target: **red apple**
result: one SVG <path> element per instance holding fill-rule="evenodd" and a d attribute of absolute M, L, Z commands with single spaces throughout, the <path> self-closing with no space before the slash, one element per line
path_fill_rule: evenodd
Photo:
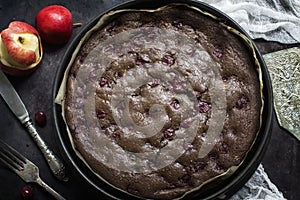
<path fill-rule="evenodd" d="M 36 69 L 36 67 L 40 62 L 42 58 L 43 53 L 41 41 L 38 31 L 30 25 L 24 22 L 16 21 L 12 21 L 9 25 L 7 29 L 3 30 L 0 34 L 0 68 L 5 72 L 15 76 L 21 76 L 26 75 L 30 73 Z"/>
<path fill-rule="evenodd" d="M 36 16 L 35 21 L 37 30 L 38 30 L 41 36 L 42 40 L 50 44 L 59 45 L 66 43 L 70 38 L 72 34 L 72 15 L 70 11 L 66 8 L 62 6 L 58 5 L 50 5 L 40 10 Z"/>

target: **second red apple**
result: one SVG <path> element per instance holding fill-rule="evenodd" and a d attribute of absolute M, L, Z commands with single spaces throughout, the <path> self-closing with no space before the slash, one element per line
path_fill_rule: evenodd
<path fill-rule="evenodd" d="M 72 15 L 70 11 L 66 8 L 64 6 L 58 5 L 50 5 L 40 10 L 36 16 L 35 21 L 37 30 L 38 30 L 42 40 L 50 44 L 59 45 L 66 43 L 70 38 L 72 34 Z"/>

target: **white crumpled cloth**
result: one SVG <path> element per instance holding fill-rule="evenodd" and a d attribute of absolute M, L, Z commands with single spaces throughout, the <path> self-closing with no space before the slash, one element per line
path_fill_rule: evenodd
<path fill-rule="evenodd" d="M 234 20 L 249 34 L 252 39 L 263 38 L 269 41 L 275 41 L 287 44 L 296 43 L 300 42 L 300 0 L 199 0 L 217 8 L 225 13 Z"/>
<path fill-rule="evenodd" d="M 262 38 L 268 41 L 274 41 L 286 44 L 299 43 L 300 41 L 300 0 L 200 0 L 217 8 L 225 13 L 234 20 L 249 34 L 252 39 Z M 282 194 L 269 178 L 261 163 L 257 170 L 243 188 L 230 198 L 230 200 L 281 200 L 285 199 Z"/>
<path fill-rule="evenodd" d="M 264 169 L 262 164 L 260 164 L 258 168 L 248 182 L 234 195 L 229 199 L 232 200 L 286 200 L 283 196 L 282 192 L 280 192 L 276 186 L 272 183 Z"/>

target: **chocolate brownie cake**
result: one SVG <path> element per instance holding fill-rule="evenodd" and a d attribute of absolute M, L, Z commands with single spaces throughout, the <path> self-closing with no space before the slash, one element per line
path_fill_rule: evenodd
<path fill-rule="evenodd" d="M 102 20 L 90 31 L 69 65 L 64 106 L 64 114 L 74 148 L 94 173 L 111 185 L 125 192 L 142 198 L 169 199 L 183 197 L 186 193 L 200 189 L 205 184 L 213 181 L 217 177 L 228 175 L 241 164 L 252 145 L 260 128 L 262 101 L 260 73 L 251 48 L 247 46 L 242 36 L 211 15 L 185 5 L 171 5 L 151 11 L 141 10 L 125 10 L 110 16 L 108 20 Z"/>

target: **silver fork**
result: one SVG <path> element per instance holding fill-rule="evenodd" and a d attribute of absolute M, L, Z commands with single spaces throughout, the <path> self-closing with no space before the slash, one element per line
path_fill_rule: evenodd
<path fill-rule="evenodd" d="M 26 182 L 34 182 L 38 184 L 52 195 L 58 200 L 65 200 L 65 198 L 63 197 L 54 190 L 44 182 L 41 179 L 39 175 L 39 171 L 38 167 L 29 160 L 22 155 L 10 146 L 1 140 L 0 141 L 0 161 L 17 174 Z"/>

